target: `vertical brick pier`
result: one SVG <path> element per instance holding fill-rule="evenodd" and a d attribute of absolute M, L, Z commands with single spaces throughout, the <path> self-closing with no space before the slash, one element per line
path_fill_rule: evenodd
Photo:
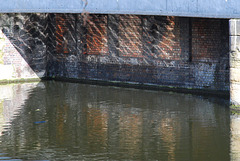
<path fill-rule="evenodd" d="M 230 30 L 230 97 L 231 107 L 234 108 L 240 109 L 240 19 L 231 19 L 229 24 Z"/>

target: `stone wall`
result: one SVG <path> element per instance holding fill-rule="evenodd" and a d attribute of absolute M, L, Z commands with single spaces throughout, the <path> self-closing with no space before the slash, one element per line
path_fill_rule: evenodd
<path fill-rule="evenodd" d="M 38 14 L 0 14 L 0 58 L 0 82 L 4 82 L 15 81 L 25 79 L 37 79 L 45 77 L 46 65 L 46 50 L 47 48 L 46 43 L 47 21 L 48 14 Z"/>
<path fill-rule="evenodd" d="M 240 29 L 239 31 L 240 24 L 240 20 L 238 19 L 232 19 L 231 18 L 229 27 L 230 29 L 230 33 L 229 37 L 230 41 L 230 98 L 231 108 L 235 110 L 239 110 L 240 106 L 240 65 L 240 42 Z"/>
<path fill-rule="evenodd" d="M 229 37 L 228 20 L 220 19 L 211 19 L 157 16 L 116 15 L 88 15 L 88 17 L 83 17 L 79 14 L 50 14 L 48 18 L 50 23 L 48 26 L 50 31 L 48 38 L 49 47 L 47 51 L 48 60 L 47 71 L 47 76 L 51 78 L 61 78 L 81 80 L 98 80 L 110 82 L 121 82 L 137 84 L 154 85 L 165 87 L 172 87 L 202 89 L 212 90 L 229 91 L 229 45 Z"/>

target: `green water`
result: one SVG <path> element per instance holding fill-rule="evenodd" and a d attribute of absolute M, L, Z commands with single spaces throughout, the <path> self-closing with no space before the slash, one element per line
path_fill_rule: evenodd
<path fill-rule="evenodd" d="M 48 82 L 5 85 L 0 85 L 0 160 L 150 160 L 173 161 L 177 160 L 186 161 L 217 161 L 240 160 L 240 117 L 231 114 L 228 105 L 228 100 L 220 98 L 197 96 L 156 91 L 131 89 L 112 87 L 48 81 Z"/>

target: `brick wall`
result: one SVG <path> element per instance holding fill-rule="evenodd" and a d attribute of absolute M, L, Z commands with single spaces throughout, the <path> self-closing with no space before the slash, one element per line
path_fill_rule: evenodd
<path fill-rule="evenodd" d="M 75 27 L 68 34 L 74 36 L 68 36 L 67 42 L 73 42 L 69 45 L 76 48 L 76 52 L 62 53 L 56 52 L 56 47 L 52 46 L 49 50 L 52 51 L 48 61 L 48 76 L 50 77 L 83 79 L 90 80 L 114 81 L 149 84 L 165 86 L 188 88 L 205 89 L 229 91 L 229 70 L 228 47 L 228 20 L 173 17 L 153 16 L 117 15 L 89 15 L 85 23 L 82 16 L 77 14 L 63 14 L 67 17 L 71 16 L 76 18 L 68 19 L 66 17 L 65 21 Z M 57 28 L 53 26 L 52 40 L 56 39 L 55 35 Z M 52 14 L 52 18 L 59 16 L 56 14 Z"/>
<path fill-rule="evenodd" d="M 119 18 L 118 25 L 118 33 L 117 38 L 119 42 L 119 56 L 134 57 L 141 57 L 143 56 L 143 52 L 142 33 L 143 33 L 142 22 L 141 16 L 119 15 L 121 16 L 117 17 Z"/>
<path fill-rule="evenodd" d="M 84 17 L 80 14 L 3 14 L 0 24 L 2 35 L 6 37 L 6 40 L 0 48 L 4 48 L 0 53 L 0 65 L 7 67 L 13 66 L 12 71 L 16 69 L 14 77 L 20 78 L 24 77 L 24 72 L 27 77 L 32 77 L 34 73 L 41 77 L 45 77 L 45 71 L 47 71 L 47 77 L 54 78 L 69 78 L 89 80 L 117 81 L 122 82 L 158 85 L 162 86 L 175 87 L 220 90 L 225 91 L 229 90 L 228 25 L 228 20 L 218 19 L 188 18 L 181 17 L 159 16 L 121 15 L 88 15 Z M 27 63 L 23 65 L 22 60 Z M 0 69 L 5 70 L 2 66 Z"/>
<path fill-rule="evenodd" d="M 86 27 L 87 32 L 86 35 L 86 47 L 84 50 L 86 55 L 87 54 L 102 55 L 106 55 L 110 52 L 108 52 L 108 48 L 107 41 L 108 43 L 107 30 L 107 15 L 93 15 L 89 17 Z"/>
<path fill-rule="evenodd" d="M 47 48 L 46 43 L 46 31 L 47 25 L 46 20 L 48 16 L 47 14 L 39 14 L 35 13 L 31 14 L 22 14 L 12 13 L 10 14 L 0 14 L 0 58 L 0 82 L 14 80 L 27 79 L 31 78 L 36 79 L 41 78 L 45 76 L 46 66 L 46 52 Z"/>
<path fill-rule="evenodd" d="M 228 29 L 228 22 L 227 20 L 223 20 L 221 21 L 217 19 L 204 19 L 201 18 L 197 19 L 193 19 L 192 22 L 192 61 L 211 62 L 218 61 L 222 54 L 228 53 Z"/>
<path fill-rule="evenodd" d="M 72 48 L 76 48 L 75 52 L 59 53 L 58 45 L 49 49 L 52 53 L 48 60 L 48 76 L 56 78 L 71 78 L 89 80 L 115 81 L 157 85 L 171 87 L 191 88 L 229 91 L 229 70 L 228 47 L 228 20 L 216 19 L 188 18 L 179 17 L 157 16 L 116 15 L 88 15 L 86 22 L 82 16 L 78 14 L 64 14 L 65 17 L 76 17 L 71 19 L 65 18 L 63 22 L 71 24 L 76 27 L 70 30 L 69 35 L 66 40 Z M 52 39 L 57 39 L 59 35 L 55 35 L 59 27 L 53 26 Z M 56 24 L 62 24 L 57 20 L 58 14 L 51 14 L 52 18 L 56 20 Z M 64 46 L 61 50 L 64 51 Z"/>

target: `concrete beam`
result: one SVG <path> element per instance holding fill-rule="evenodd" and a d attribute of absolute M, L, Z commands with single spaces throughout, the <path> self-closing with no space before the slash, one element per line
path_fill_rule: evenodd
<path fill-rule="evenodd" d="M 153 15 L 162 15 L 177 16 L 198 17 L 221 18 L 240 18 L 240 0 L 201 0 L 129 0 L 67 0 L 20 0 L 0 0 L 0 13 L 14 13 L 18 12 L 25 13 L 31 12 L 50 13 L 80 13 L 84 11 L 91 13 L 116 14 L 130 14 Z"/>

